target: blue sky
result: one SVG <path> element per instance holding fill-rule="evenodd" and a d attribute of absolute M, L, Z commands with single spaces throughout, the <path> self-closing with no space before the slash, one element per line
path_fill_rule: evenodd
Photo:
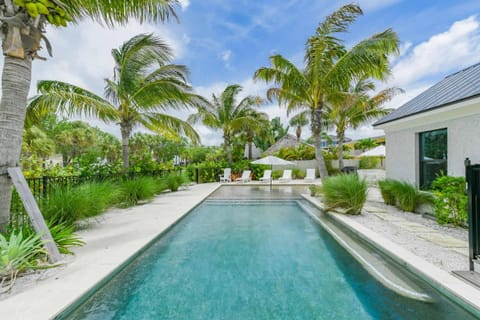
<path fill-rule="evenodd" d="M 48 35 L 54 48 L 54 57 L 45 62 L 34 61 L 33 81 L 41 79 L 57 79 L 83 86 L 99 94 L 103 92 L 103 78 L 111 77 L 113 64 L 110 54 L 111 49 L 119 46 L 122 42 L 139 33 L 154 32 L 163 38 L 173 47 L 177 57 L 175 62 L 187 65 L 191 72 L 190 80 L 196 91 L 207 97 L 224 89 L 227 84 L 238 83 L 244 86 L 244 94 L 264 95 L 267 85 L 253 82 L 252 75 L 257 68 L 268 65 L 268 56 L 278 52 L 301 66 L 305 42 L 325 16 L 349 1 L 276 0 L 182 0 L 177 10 L 181 22 L 155 25 L 143 25 L 133 22 L 124 27 L 109 30 L 87 21 L 66 29 L 48 29 Z M 402 87 L 406 93 L 394 99 L 389 106 L 397 107 L 449 74 L 480 61 L 480 0 L 459 1 L 451 0 L 366 0 L 358 2 L 365 12 L 351 28 L 350 33 L 344 36 L 347 45 L 351 45 L 372 34 L 390 28 L 397 32 L 402 43 L 402 55 L 392 60 L 393 75 L 385 85 Z M 197 125 L 204 144 L 219 144 L 222 134 Z M 366 126 L 356 131 L 348 131 L 348 135 L 353 138 L 362 138 L 383 133 Z M 287 121 L 285 111 L 273 103 L 261 107 L 272 116 L 281 116 L 283 121 Z M 118 134 L 117 128 L 97 123 L 101 128 Z M 185 119 L 188 111 L 174 113 Z M 30 93 L 35 94 L 34 85 Z"/>

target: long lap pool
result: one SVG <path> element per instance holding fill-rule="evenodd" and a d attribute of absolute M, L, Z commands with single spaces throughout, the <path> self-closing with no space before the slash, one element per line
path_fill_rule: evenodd
<path fill-rule="evenodd" d="M 378 281 L 316 221 L 306 214 L 299 200 L 247 200 L 206 200 L 171 229 L 152 244 L 135 259 L 97 290 L 58 317 L 62 319 L 342 319 L 476 319 L 473 315 L 440 294 L 421 280 L 412 276 L 408 281 L 415 283 L 420 290 L 431 298 L 428 302 L 409 298 L 395 292 Z"/>

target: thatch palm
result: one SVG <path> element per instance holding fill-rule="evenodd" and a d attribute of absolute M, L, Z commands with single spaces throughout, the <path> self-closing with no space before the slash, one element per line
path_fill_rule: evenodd
<path fill-rule="evenodd" d="M 16 167 L 19 162 L 22 140 L 22 133 L 26 111 L 28 92 L 30 87 L 32 59 L 38 58 L 37 52 L 40 48 L 40 41 L 45 38 L 45 28 L 47 24 L 52 24 L 65 26 L 71 18 L 75 21 L 88 17 L 97 22 L 103 22 L 110 26 L 117 22 L 125 23 L 131 18 L 136 18 L 142 21 L 163 21 L 175 15 L 173 6 L 178 0 L 137 0 L 123 1 L 97 0 L 59 0 L 51 1 L 52 6 L 48 9 L 48 14 L 41 13 L 18 6 L 12 0 L 0 0 L 0 19 L 2 26 L 4 62 L 2 74 L 2 95 L 0 105 L 0 228 L 8 223 L 12 188 L 12 184 L 6 175 L 7 167 Z M 51 47 L 47 41 L 46 47 L 50 53 Z"/>
<path fill-rule="evenodd" d="M 74 115 L 94 116 L 106 122 L 114 122 L 120 124 L 122 144 L 123 165 L 125 169 L 129 167 L 129 154 L 128 150 L 129 140 L 134 128 L 141 127 L 168 136 L 186 135 L 195 143 L 199 142 L 199 137 L 195 130 L 185 121 L 164 113 L 168 109 L 176 109 L 184 107 L 193 102 L 198 98 L 190 92 L 191 88 L 186 82 L 187 70 L 185 66 L 169 64 L 171 57 L 171 51 L 165 43 L 151 34 L 141 34 L 127 41 L 118 49 L 113 50 L 112 54 L 115 62 L 114 75 L 112 79 L 106 79 L 105 98 L 100 97 L 94 93 L 68 83 L 57 81 L 40 81 L 37 88 L 41 94 L 33 99 L 29 105 L 34 109 L 55 106 L 57 111 L 64 112 Z"/>
<path fill-rule="evenodd" d="M 388 76 L 390 71 L 388 56 L 393 53 L 398 53 L 398 39 L 396 34 L 389 29 L 365 39 L 349 49 L 344 46 L 343 41 L 334 36 L 338 33 L 347 32 L 349 26 L 362 12 L 358 5 L 350 4 L 344 6 L 326 18 L 318 27 L 315 34 L 306 42 L 305 69 L 300 69 L 281 55 L 274 55 L 270 57 L 271 67 L 260 68 L 255 74 L 254 78 L 274 83 L 275 87 L 269 89 L 267 95 L 270 100 L 277 99 L 281 105 L 286 105 L 288 113 L 306 109 L 310 112 L 310 123 L 314 141 L 316 158 L 321 178 L 325 178 L 328 174 L 321 150 L 322 115 L 324 107 L 329 101 L 333 101 L 338 98 L 338 92 L 346 91 L 353 79 L 361 77 L 371 77 L 382 80 Z"/>
<path fill-rule="evenodd" d="M 339 99 L 334 103 L 325 105 L 325 120 L 327 128 L 335 128 L 338 140 L 338 153 L 339 167 L 341 170 L 344 166 L 343 157 L 343 144 L 346 129 L 350 127 L 356 129 L 360 126 L 379 117 L 383 116 L 389 113 L 391 109 L 384 108 L 384 104 L 391 100 L 396 94 L 404 92 L 399 88 L 387 88 L 370 97 L 369 92 L 375 91 L 375 86 L 373 82 L 367 79 L 361 79 L 354 82 L 348 92 L 343 93 Z"/>
<path fill-rule="evenodd" d="M 236 98 L 242 89 L 241 85 L 228 85 L 220 96 L 213 95 L 211 103 L 198 106 L 198 113 L 190 115 L 188 119 L 189 123 L 197 123 L 201 122 L 206 126 L 213 129 L 218 129 L 223 131 L 224 146 L 229 165 L 232 165 L 232 155 L 231 146 L 233 137 L 242 130 L 253 125 L 261 126 L 261 119 L 258 119 L 254 112 L 256 107 L 262 103 L 262 99 L 257 96 L 247 96 L 237 103 Z"/>

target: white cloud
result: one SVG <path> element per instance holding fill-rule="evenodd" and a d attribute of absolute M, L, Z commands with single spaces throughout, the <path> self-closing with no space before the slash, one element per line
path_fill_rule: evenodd
<path fill-rule="evenodd" d="M 179 0 L 179 3 L 182 9 L 182 11 L 186 11 L 189 5 L 190 5 L 190 1 L 188 0 Z"/>
<path fill-rule="evenodd" d="M 232 55 L 232 51 L 230 50 L 227 50 L 223 51 L 221 55 L 221 59 L 226 62 L 228 62 L 230 59 Z"/>
<path fill-rule="evenodd" d="M 398 86 L 408 86 L 425 77 L 432 76 L 451 71 L 455 71 L 478 62 L 478 52 L 480 52 L 480 22 L 475 15 L 466 19 L 458 21 L 453 24 L 448 31 L 433 36 L 428 40 L 417 45 L 405 54 L 403 58 L 399 59 L 393 68 L 393 77 L 392 82 Z"/>

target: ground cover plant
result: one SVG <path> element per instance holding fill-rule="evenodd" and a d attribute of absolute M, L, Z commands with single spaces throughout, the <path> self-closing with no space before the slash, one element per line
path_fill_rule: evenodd
<path fill-rule="evenodd" d="M 468 226 L 468 198 L 466 192 L 466 181 L 464 177 L 440 176 L 433 181 L 431 188 L 435 195 L 435 200 L 434 205 L 435 215 L 439 224 L 451 223 L 455 225 L 464 227 Z"/>
<path fill-rule="evenodd" d="M 366 180 L 354 174 L 345 175 L 345 174 L 334 176 L 324 180 L 322 189 L 323 197 L 327 210 L 335 208 L 341 208 L 346 209 L 346 213 L 356 215 L 360 214 L 367 197 L 368 186 Z"/>

